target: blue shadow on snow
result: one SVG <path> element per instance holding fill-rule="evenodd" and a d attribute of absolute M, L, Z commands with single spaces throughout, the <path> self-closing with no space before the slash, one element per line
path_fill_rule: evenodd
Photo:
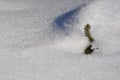
<path fill-rule="evenodd" d="M 66 34 L 70 34 L 69 33 L 72 29 L 72 27 L 66 26 L 71 24 L 75 22 L 76 22 L 76 16 L 80 10 L 81 9 L 79 6 L 78 8 L 71 10 L 70 11 L 65 13 L 61 15 L 56 18 L 55 19 L 53 23 L 53 27 L 54 31 L 58 31 L 56 32 L 61 31 Z"/>

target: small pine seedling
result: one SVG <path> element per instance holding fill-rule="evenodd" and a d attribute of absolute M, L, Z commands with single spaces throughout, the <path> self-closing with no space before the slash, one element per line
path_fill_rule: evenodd
<path fill-rule="evenodd" d="M 95 41 L 90 32 L 91 26 L 88 24 L 86 24 L 84 28 L 84 33 L 85 35 L 88 39 L 90 43 L 86 48 L 84 51 L 85 54 L 88 55 L 92 53 L 93 53 L 94 49 L 92 49 L 92 42 Z"/>

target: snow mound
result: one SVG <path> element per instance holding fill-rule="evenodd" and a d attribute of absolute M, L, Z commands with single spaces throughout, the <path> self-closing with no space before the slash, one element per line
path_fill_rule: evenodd
<path fill-rule="evenodd" d="M 99 48 L 101 52 L 98 54 L 112 54 L 119 53 L 120 51 L 120 26 L 119 28 L 120 22 L 120 9 L 119 4 L 120 6 L 120 1 L 116 0 L 111 0 L 107 1 L 103 0 L 102 1 L 98 0 L 100 1 L 93 1 L 81 10 L 79 17 L 79 23 L 75 25 L 80 29 L 80 31 L 84 32 L 83 31 L 84 25 L 88 23 L 91 25 L 92 29 L 92 32 L 91 30 L 93 37 L 94 35 L 95 41 L 95 46 Z"/>
<path fill-rule="evenodd" d="M 5 6 L 2 3 L 3 12 L 1 8 L 0 15 L 0 80 L 119 80 L 120 78 L 119 73 L 120 75 L 120 54 L 119 56 L 120 50 L 120 26 L 119 28 L 120 20 L 120 9 L 119 4 L 120 6 L 120 0 L 5 0 L 5 4 L 9 6 Z M 97 47 L 100 49 L 91 55 L 84 55 L 84 50 L 89 43 L 87 38 L 85 37 L 83 28 L 88 22 L 92 26 L 91 31 L 92 34 L 95 39 L 95 43 L 92 45 L 96 48 Z M 21 1 L 24 3 L 18 3 L 15 1 Z M 81 9 L 78 8 L 85 4 Z M 26 6 L 28 1 L 29 6 Z M 86 4 L 87 1 L 91 1 L 90 2 Z M 18 10 L 22 8 L 24 10 Z M 31 6 L 33 8 L 28 7 Z M 8 11 L 8 13 L 5 12 Z M 30 5 L 29 4 L 34 4 Z M 56 32 L 59 31 L 61 32 Z M 67 31 L 67 36 L 66 34 Z"/>

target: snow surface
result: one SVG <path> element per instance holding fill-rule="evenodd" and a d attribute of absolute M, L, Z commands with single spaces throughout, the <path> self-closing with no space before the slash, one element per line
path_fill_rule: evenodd
<path fill-rule="evenodd" d="M 1 0 L 0 3 L 0 80 L 119 80 L 120 78 L 119 74 L 120 74 L 120 44 L 120 15 L 120 1 L 118 0 Z M 89 43 L 88 39 L 84 35 L 84 31 L 83 29 L 85 24 L 89 23 L 92 27 L 91 29 L 92 34 L 95 39 L 95 43 L 92 45 L 96 48 L 100 48 L 97 50 L 95 50 L 94 54 L 90 55 L 83 55 L 84 50 Z"/>

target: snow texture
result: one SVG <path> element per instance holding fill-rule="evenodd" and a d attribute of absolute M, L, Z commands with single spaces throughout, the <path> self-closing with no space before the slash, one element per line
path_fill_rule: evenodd
<path fill-rule="evenodd" d="M 119 56 L 120 50 L 120 26 L 119 28 L 120 22 L 120 0 L 0 0 L 0 80 L 119 80 L 120 78 L 119 73 L 120 75 L 120 54 Z M 84 27 L 88 22 L 91 26 L 91 33 L 95 39 L 95 42 L 92 44 L 94 48 L 99 48 L 91 55 L 85 55 L 84 50 L 87 46 L 90 43 L 84 34 Z"/>

